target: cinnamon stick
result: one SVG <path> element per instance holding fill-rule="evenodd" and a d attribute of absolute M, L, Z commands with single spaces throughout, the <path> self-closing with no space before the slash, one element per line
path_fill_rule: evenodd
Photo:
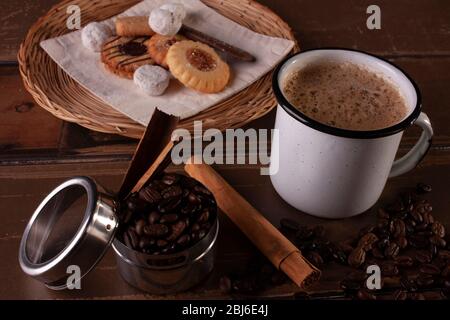
<path fill-rule="evenodd" d="M 121 186 L 118 196 L 119 199 L 125 199 L 132 190 L 135 190 L 136 185 L 142 180 L 144 175 L 148 177 L 153 175 L 157 169 L 163 167 L 160 165 L 153 168 L 154 172 L 150 174 L 148 171 L 157 160 L 159 164 L 163 163 L 160 158 L 163 151 L 167 149 L 167 144 L 171 143 L 171 137 L 173 130 L 175 130 L 179 122 L 179 118 L 165 113 L 156 108 L 151 119 L 139 143 Z"/>
<path fill-rule="evenodd" d="M 311 264 L 301 255 L 300 251 L 259 212 L 235 190 L 214 170 L 209 166 L 205 164 L 195 164 L 192 161 L 185 165 L 185 170 L 189 175 L 202 183 L 213 193 L 220 208 L 276 267 L 281 270 L 295 283 L 301 288 L 305 288 L 320 278 L 320 271 Z"/>

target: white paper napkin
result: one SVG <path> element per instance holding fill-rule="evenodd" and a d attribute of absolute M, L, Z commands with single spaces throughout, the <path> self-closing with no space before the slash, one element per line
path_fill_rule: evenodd
<path fill-rule="evenodd" d="M 156 106 L 164 112 L 186 118 L 194 115 L 212 106 L 249 86 L 268 72 L 290 52 L 294 45 L 293 41 L 261 35 L 241 26 L 216 12 L 198 0 L 184 0 L 182 2 L 188 13 L 185 24 L 209 35 L 245 50 L 256 56 L 256 62 L 244 62 L 228 59 L 232 72 L 232 78 L 230 84 L 223 92 L 215 94 L 203 94 L 184 87 L 177 80 L 172 80 L 169 88 L 162 96 L 156 97 L 149 96 L 143 92 L 130 80 L 121 78 L 107 71 L 103 66 L 100 60 L 100 54 L 91 52 L 82 45 L 81 38 L 81 31 L 76 31 L 57 38 L 49 39 L 41 42 L 41 46 L 59 66 L 76 81 L 117 110 L 143 125 L 147 125 Z M 149 15 L 152 9 L 169 2 L 178 2 L 173 0 L 144 0 L 118 16 L 128 16 Z M 107 20 L 112 26 L 115 17 Z"/>

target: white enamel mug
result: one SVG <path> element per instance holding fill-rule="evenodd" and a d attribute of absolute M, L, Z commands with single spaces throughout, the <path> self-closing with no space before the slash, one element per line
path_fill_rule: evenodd
<path fill-rule="evenodd" d="M 400 175 L 414 168 L 426 154 L 431 144 L 433 130 L 429 119 L 425 113 L 421 112 L 421 98 L 419 90 L 414 81 L 401 70 L 389 62 L 361 51 L 334 49 L 317 49 L 302 52 L 286 59 L 276 69 L 273 80 L 273 89 L 278 102 L 275 126 L 279 131 L 279 139 L 273 139 L 271 161 L 271 181 L 278 194 L 291 205 L 301 211 L 316 216 L 326 218 L 347 218 L 361 213 L 372 207 L 379 198 L 388 178 Z M 308 117 L 289 103 L 284 95 L 282 86 L 287 75 L 312 63 L 316 63 L 324 60 L 345 61 L 360 65 L 383 76 L 397 86 L 407 103 L 410 111 L 403 120 L 391 127 L 369 131 L 356 131 L 336 128 L 318 122 Z M 397 160 L 395 158 L 403 132 L 413 124 L 420 126 L 423 131 L 416 145 L 404 156 Z"/>

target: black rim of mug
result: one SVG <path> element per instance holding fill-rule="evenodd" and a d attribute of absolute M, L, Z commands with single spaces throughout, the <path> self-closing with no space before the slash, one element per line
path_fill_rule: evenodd
<path fill-rule="evenodd" d="M 325 133 L 337 136 L 349 138 L 366 139 L 379 138 L 389 136 L 397 133 L 403 131 L 414 123 L 420 115 L 422 107 L 422 99 L 420 91 L 416 83 L 406 72 L 396 65 L 389 61 L 364 51 L 337 47 L 327 47 L 323 48 L 311 49 L 290 55 L 281 61 L 274 72 L 272 80 L 272 85 L 275 96 L 279 104 L 291 117 L 312 128 Z M 324 51 L 327 50 L 341 50 L 351 52 L 355 52 L 367 55 L 385 62 L 399 71 L 411 82 L 415 90 L 417 98 L 416 105 L 411 113 L 402 121 L 392 126 L 380 129 L 367 131 L 351 130 L 333 127 L 317 121 L 307 116 L 295 107 L 287 100 L 282 91 L 278 82 L 279 74 L 286 62 L 293 58 L 301 55 L 307 52 L 316 51 Z"/>

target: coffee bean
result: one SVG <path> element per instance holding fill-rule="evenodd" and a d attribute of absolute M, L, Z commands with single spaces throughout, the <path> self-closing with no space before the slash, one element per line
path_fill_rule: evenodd
<path fill-rule="evenodd" d="M 423 220 L 426 225 L 428 225 L 434 223 L 435 220 L 434 219 L 433 214 L 432 216 L 431 212 L 426 212 L 422 214 Z"/>
<path fill-rule="evenodd" d="M 417 285 L 414 279 L 407 277 L 402 277 L 401 280 L 401 284 L 402 288 L 403 288 L 408 291 L 411 292 L 417 291 Z"/>
<path fill-rule="evenodd" d="M 139 219 L 136 223 L 135 228 L 137 235 L 142 236 L 144 232 L 143 230 L 146 225 L 146 223 L 144 219 Z"/>
<path fill-rule="evenodd" d="M 358 247 L 352 251 L 348 257 L 348 264 L 353 267 L 356 268 L 360 267 L 360 266 L 365 262 L 366 254 L 365 250 L 361 247 Z"/>
<path fill-rule="evenodd" d="M 374 257 L 378 259 L 383 259 L 385 258 L 383 252 L 378 248 L 373 248 L 371 252 L 373 256 Z"/>
<path fill-rule="evenodd" d="M 200 230 L 200 225 L 198 223 L 194 223 L 191 228 L 192 233 L 193 232 L 196 232 Z"/>
<path fill-rule="evenodd" d="M 139 242 L 139 248 L 144 249 L 145 249 L 155 244 L 155 240 L 149 237 L 145 236 L 142 236 Z"/>
<path fill-rule="evenodd" d="M 429 244 L 429 240 L 426 237 L 415 234 L 412 234 L 408 239 L 409 244 L 414 247 L 417 248 L 424 248 Z"/>
<path fill-rule="evenodd" d="M 309 228 L 304 226 L 299 226 L 296 233 L 296 237 L 298 240 L 302 240 L 302 241 L 310 239 L 314 236 L 314 232 Z"/>
<path fill-rule="evenodd" d="M 179 181 L 180 177 L 179 175 L 173 174 L 165 174 L 161 180 L 164 184 L 169 185 L 169 186 L 174 184 Z"/>
<path fill-rule="evenodd" d="M 159 238 L 164 236 L 169 232 L 169 228 L 166 225 L 162 224 L 154 224 L 152 225 L 146 225 L 143 230 L 144 233 L 149 236 Z"/>
<path fill-rule="evenodd" d="M 419 250 L 421 251 L 416 251 L 413 256 L 416 261 L 420 264 L 425 264 L 431 262 L 432 257 L 430 253 L 429 252 L 424 250 Z"/>
<path fill-rule="evenodd" d="M 179 218 L 177 214 L 173 213 L 169 214 L 165 214 L 161 216 L 160 221 L 161 224 L 170 224 L 176 222 L 178 219 Z"/>
<path fill-rule="evenodd" d="M 390 261 L 385 261 L 387 262 L 383 262 L 380 267 L 382 275 L 386 277 L 390 277 L 395 276 L 399 274 L 399 271 L 395 263 Z"/>
<path fill-rule="evenodd" d="M 168 213 L 175 210 L 181 202 L 181 197 L 177 197 L 175 198 L 170 198 L 162 200 L 158 205 L 158 211 L 164 214 L 164 213 Z"/>
<path fill-rule="evenodd" d="M 446 265 L 443 269 L 441 273 L 441 276 L 445 278 L 450 278 L 450 264 Z"/>
<path fill-rule="evenodd" d="M 139 198 L 150 204 L 155 204 L 161 200 L 161 195 L 155 188 L 147 186 L 147 187 L 142 188 L 139 193 Z"/>
<path fill-rule="evenodd" d="M 436 266 L 432 264 L 424 264 L 420 266 L 419 271 L 424 274 L 431 275 L 438 275 L 441 273 L 440 269 Z"/>
<path fill-rule="evenodd" d="M 408 242 L 406 238 L 406 237 L 400 237 L 394 241 L 398 244 L 397 245 L 402 249 L 404 249 L 408 246 Z"/>
<path fill-rule="evenodd" d="M 402 256 L 398 256 L 395 258 L 395 262 L 398 266 L 403 267 L 409 267 L 413 266 L 414 262 L 413 258 L 409 256 L 404 255 Z"/>
<path fill-rule="evenodd" d="M 285 229 L 293 232 L 297 232 L 298 231 L 300 226 L 299 225 L 297 222 L 291 219 L 285 218 L 284 218 L 280 220 L 280 223 L 281 227 Z"/>
<path fill-rule="evenodd" d="M 357 299 L 362 300 L 376 300 L 376 296 L 373 294 L 368 291 L 370 290 L 364 289 L 359 289 L 357 293 Z"/>
<path fill-rule="evenodd" d="M 448 250 L 440 250 L 437 254 L 440 258 L 446 260 L 450 260 L 450 251 Z"/>
<path fill-rule="evenodd" d="M 162 248 L 167 246 L 168 245 L 168 241 L 167 241 L 163 239 L 160 239 L 156 241 L 156 243 L 157 247 Z"/>
<path fill-rule="evenodd" d="M 155 211 L 154 211 L 149 214 L 148 221 L 150 224 L 154 224 L 159 222 L 161 215 L 161 214 Z"/>
<path fill-rule="evenodd" d="M 205 208 L 199 216 L 197 220 L 197 223 L 201 224 L 206 222 L 208 221 L 210 216 L 210 212 L 209 208 Z"/>
<path fill-rule="evenodd" d="M 346 291 L 356 291 L 360 289 L 361 287 L 361 282 L 359 281 L 347 279 L 345 279 L 340 282 L 340 284 L 341 288 Z"/>
<path fill-rule="evenodd" d="M 358 243 L 358 246 L 363 248 L 366 251 L 371 250 L 374 244 L 378 241 L 378 237 L 373 233 L 368 233 L 361 237 L 361 238 Z"/>
<path fill-rule="evenodd" d="M 431 228 L 432 233 L 441 238 L 443 238 L 445 235 L 445 228 L 441 223 L 436 221 L 437 222 L 432 223 Z"/>
<path fill-rule="evenodd" d="M 430 237 L 429 240 L 430 243 L 435 245 L 440 248 L 446 248 L 446 241 L 442 238 L 437 235 L 434 235 Z"/>
<path fill-rule="evenodd" d="M 423 222 L 423 218 L 421 213 L 419 211 L 421 210 L 417 208 L 415 208 L 410 214 L 413 219 L 416 223 L 421 223 Z"/>
<path fill-rule="evenodd" d="M 397 238 L 401 237 L 405 237 L 406 233 L 406 228 L 405 224 L 402 220 L 398 219 L 394 219 L 392 223 L 393 225 L 393 232 L 392 232 L 394 237 Z"/>
<path fill-rule="evenodd" d="M 386 247 L 390 245 L 390 241 L 389 236 L 382 236 L 384 237 L 380 237 L 380 239 L 377 244 L 377 245 L 380 250 L 384 250 Z"/>
<path fill-rule="evenodd" d="M 407 300 L 408 296 L 407 292 L 403 290 L 399 290 L 395 291 L 395 292 L 393 296 L 394 300 L 399 300 L 399 301 L 403 300 Z"/>
<path fill-rule="evenodd" d="M 189 193 L 188 197 L 188 201 L 193 204 L 196 205 L 197 205 L 201 203 L 201 199 L 194 193 L 190 192 L 192 193 Z"/>
<path fill-rule="evenodd" d="M 161 192 L 162 196 L 164 199 L 178 197 L 182 195 L 183 191 L 180 186 L 174 185 L 165 189 Z"/>
<path fill-rule="evenodd" d="M 411 300 L 425 300 L 425 298 L 423 294 L 421 293 L 413 292 L 408 294 L 408 299 Z"/>
<path fill-rule="evenodd" d="M 438 247 L 436 245 L 432 244 L 430 244 L 428 248 L 428 250 L 433 258 L 436 254 L 437 256 L 438 251 Z"/>
<path fill-rule="evenodd" d="M 324 263 L 323 259 L 320 254 L 316 253 L 318 252 L 310 251 L 306 256 L 307 260 L 312 263 L 315 267 L 320 268 L 321 268 Z"/>
<path fill-rule="evenodd" d="M 338 244 L 338 248 L 344 252 L 345 254 L 349 254 L 354 248 L 348 243 L 344 241 Z"/>
<path fill-rule="evenodd" d="M 197 206 L 197 205 L 190 203 L 188 203 L 188 204 L 182 207 L 180 211 L 182 215 L 190 215 L 196 212 L 198 207 Z"/>
<path fill-rule="evenodd" d="M 416 187 L 416 191 L 420 194 L 431 192 L 432 190 L 431 186 L 427 184 L 423 183 L 418 183 Z"/>
<path fill-rule="evenodd" d="M 186 223 L 182 220 L 177 222 L 171 226 L 171 233 L 167 239 L 167 240 L 171 241 L 175 241 L 178 237 L 179 238 L 186 228 Z"/>
<path fill-rule="evenodd" d="M 188 245 L 191 239 L 190 235 L 189 234 L 185 234 L 179 237 L 181 238 L 178 238 L 177 243 L 178 244 L 182 246 L 183 246 L 183 247 Z"/>
<path fill-rule="evenodd" d="M 398 198 L 392 203 L 388 206 L 387 205 L 386 210 L 392 213 L 396 213 L 401 212 L 405 210 L 405 207 L 401 198 Z"/>
<path fill-rule="evenodd" d="M 395 242 L 392 242 L 385 248 L 384 253 L 385 257 L 392 258 L 396 257 L 398 255 L 400 248 Z"/>

